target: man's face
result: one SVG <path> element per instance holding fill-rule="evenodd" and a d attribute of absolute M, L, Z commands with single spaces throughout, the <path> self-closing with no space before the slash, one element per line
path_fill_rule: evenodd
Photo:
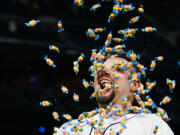
<path fill-rule="evenodd" d="M 129 81 L 130 73 L 131 73 L 130 70 L 125 71 L 119 70 L 121 69 L 116 69 L 116 71 L 113 67 L 114 63 L 119 63 L 126 59 L 117 57 L 113 57 L 108 59 L 103 63 L 102 69 L 97 75 L 94 79 L 94 83 L 96 95 L 96 100 L 97 98 L 98 103 L 103 104 L 107 104 L 111 102 L 114 104 L 121 101 L 122 97 L 129 97 L 131 93 L 130 90 L 130 85 L 128 81 Z M 118 88 L 109 88 L 103 87 L 103 85 L 104 83 L 111 84 L 111 85 L 114 84 L 118 86 Z M 104 94 L 104 98 L 101 98 L 100 93 L 99 95 L 98 89 L 102 89 Z M 119 76 L 119 78 L 117 79 L 115 78 L 115 74 Z"/>

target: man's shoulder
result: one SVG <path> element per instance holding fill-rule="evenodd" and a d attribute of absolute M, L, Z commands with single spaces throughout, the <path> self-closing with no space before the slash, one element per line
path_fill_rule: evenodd
<path fill-rule="evenodd" d="M 149 119 L 150 120 L 162 120 L 161 117 L 156 114 L 152 113 L 147 113 L 149 114 L 145 113 L 139 113 L 141 114 L 137 114 L 136 117 L 137 118 L 139 118 L 147 120 Z"/>
<path fill-rule="evenodd" d="M 60 135 L 64 133 L 68 133 L 70 130 L 72 133 L 75 127 L 77 128 L 82 126 L 80 125 L 82 124 L 81 121 L 80 123 L 78 119 L 73 119 L 73 120 L 66 122 L 60 126 L 60 128 L 53 129 L 55 130 L 53 131 L 57 134 L 54 135 Z"/>

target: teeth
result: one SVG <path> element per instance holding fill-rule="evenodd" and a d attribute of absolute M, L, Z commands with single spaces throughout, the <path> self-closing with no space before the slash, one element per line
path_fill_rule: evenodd
<path fill-rule="evenodd" d="M 101 84 L 107 83 L 111 83 L 109 81 L 105 80 L 104 80 L 100 82 L 102 83 Z"/>
<path fill-rule="evenodd" d="M 105 84 L 110 84 L 112 83 L 108 80 L 103 80 L 100 82 L 100 86 L 102 90 L 105 86 Z"/>

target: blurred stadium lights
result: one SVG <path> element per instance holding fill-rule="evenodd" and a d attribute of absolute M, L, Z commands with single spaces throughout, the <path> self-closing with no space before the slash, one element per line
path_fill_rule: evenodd
<path fill-rule="evenodd" d="M 78 51 L 74 49 L 68 49 L 65 53 L 70 56 L 74 55 L 78 55 Z"/>
<path fill-rule="evenodd" d="M 29 80 L 30 85 L 31 84 L 35 84 L 37 81 L 38 80 L 36 75 L 30 75 Z"/>
<path fill-rule="evenodd" d="M 74 15 L 78 15 L 79 11 L 78 13 L 78 8 L 74 6 L 73 2 L 72 4 L 69 4 L 69 9 L 70 9 L 72 14 Z"/>
<path fill-rule="evenodd" d="M 167 31 L 157 32 L 156 35 L 163 38 L 165 40 L 171 45 L 175 47 L 179 46 L 178 45 L 178 39 L 180 36 L 180 31 L 170 30 L 172 31 Z"/>
<path fill-rule="evenodd" d="M 20 3 L 24 5 L 28 5 L 29 3 L 29 1 L 27 0 L 19 0 Z M 15 1 L 17 0 L 12 0 Z"/>
<path fill-rule="evenodd" d="M 155 35 L 162 38 L 171 45 L 175 47 L 176 45 L 176 47 L 178 46 L 177 39 L 179 35 L 180 37 L 180 31 L 176 30 L 172 30 L 171 28 L 171 30 L 165 29 L 163 31 L 161 30 L 159 31 L 158 29 L 158 32 L 154 33 Z M 145 14 L 143 15 L 145 19 L 151 23 L 156 26 L 161 23 L 158 22 L 159 21 L 157 21 L 151 16 L 147 14 Z M 163 26 L 162 25 L 162 23 L 161 26 L 162 27 L 165 27 Z"/>
<path fill-rule="evenodd" d="M 46 44 L 50 44 L 48 42 L 40 41 L 31 40 L 27 39 L 14 38 L 6 37 L 0 37 L 0 42 L 14 44 L 16 44 L 23 45 L 21 44 L 26 45 L 35 45 L 42 46 Z"/>
<path fill-rule="evenodd" d="M 8 25 L 9 27 L 9 31 L 12 33 L 16 32 L 18 28 L 17 24 L 14 20 L 10 20 L 12 21 L 9 21 Z"/>

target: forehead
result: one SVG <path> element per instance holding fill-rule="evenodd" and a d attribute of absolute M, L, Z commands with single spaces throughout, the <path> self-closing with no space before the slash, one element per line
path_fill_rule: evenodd
<path fill-rule="evenodd" d="M 126 61 L 127 63 L 127 60 L 123 58 L 119 57 L 112 57 L 108 59 L 103 63 L 103 67 L 109 66 L 113 66 L 114 63 L 121 63 L 122 61 Z"/>

